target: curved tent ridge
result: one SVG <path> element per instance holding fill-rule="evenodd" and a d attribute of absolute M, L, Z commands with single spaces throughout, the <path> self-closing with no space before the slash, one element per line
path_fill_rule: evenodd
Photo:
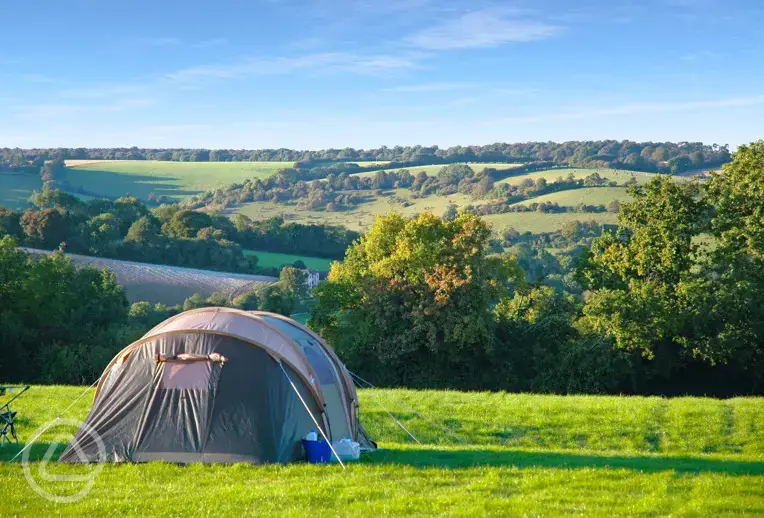
<path fill-rule="evenodd" d="M 319 391 L 322 404 L 324 404 L 323 396 L 317 376 L 309 361 L 300 348 L 292 339 L 269 324 L 246 311 L 230 308 L 213 307 L 191 310 L 174 316 L 150 330 L 143 338 L 148 338 L 169 330 L 178 330 L 182 329 L 187 331 L 212 330 L 220 331 L 240 337 L 245 340 L 256 341 L 289 361 L 304 378 L 312 381 L 314 387 Z M 260 325 L 256 327 L 252 326 L 253 321 Z"/>
<path fill-rule="evenodd" d="M 251 313 L 271 317 L 282 321 L 293 326 L 309 335 L 318 342 L 334 362 L 343 377 L 347 390 L 352 396 L 353 401 L 357 402 L 358 400 L 355 383 L 350 376 L 344 364 L 331 346 L 327 342 L 311 329 L 294 320 L 279 314 L 275 313 L 259 311 L 252 311 Z"/>

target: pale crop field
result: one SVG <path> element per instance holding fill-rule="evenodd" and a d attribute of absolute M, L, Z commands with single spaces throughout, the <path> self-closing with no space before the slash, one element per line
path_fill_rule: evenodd
<path fill-rule="evenodd" d="M 761 516 L 764 509 L 764 398 L 752 397 L 726 399 L 601 396 L 567 396 L 398 389 L 359 390 L 361 421 L 380 448 L 342 469 L 337 465 L 219 465 L 152 463 L 105 465 L 83 496 L 72 503 L 57 503 L 43 498 L 29 485 L 21 462 L 8 462 L 22 446 L 8 444 L 0 450 L 0 476 L 5 514 L 30 516 L 85 515 L 195 516 L 205 515 L 332 516 L 559 516 Z M 50 447 L 54 460 L 63 448 L 64 433 L 75 427 L 57 427 L 42 434 L 31 450 L 28 472 L 42 490 L 61 496 L 78 493 L 85 482 L 72 479 L 92 472 L 93 466 L 47 465 L 43 474 L 39 460 Z M 84 391 L 82 386 L 35 386 L 17 402 L 18 430 L 22 444 Z M 85 419 L 93 398 L 92 388 L 64 417 L 79 422 Z M 389 411 L 422 443 L 417 445 L 385 412 Z M 66 483 L 55 479 L 53 473 L 69 477 Z"/>
<path fill-rule="evenodd" d="M 118 284 L 124 288 L 127 297 L 130 302 L 145 301 L 170 305 L 182 304 L 185 299 L 195 294 L 206 298 L 218 291 L 231 299 L 240 294 L 272 284 L 278 280 L 274 277 L 213 271 L 119 260 L 71 254 L 65 254 L 77 265 L 108 269 L 115 274 Z M 42 250 L 24 249 L 25 251 L 37 254 L 49 254 L 53 252 Z"/>
<path fill-rule="evenodd" d="M 226 187 L 234 183 L 240 183 L 247 179 L 265 178 L 274 174 L 280 169 L 291 167 L 293 162 L 187 162 L 124 160 L 126 161 L 94 161 L 66 168 L 66 178 L 74 191 L 82 188 L 89 194 L 117 197 L 128 193 L 146 201 L 152 192 L 158 196 L 165 195 L 177 198 L 185 198 L 208 190 Z"/>

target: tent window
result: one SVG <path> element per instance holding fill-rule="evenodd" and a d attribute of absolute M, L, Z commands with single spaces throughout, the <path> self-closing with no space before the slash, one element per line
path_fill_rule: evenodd
<path fill-rule="evenodd" d="M 322 353 L 316 350 L 312 344 L 308 344 L 304 341 L 299 341 L 309 362 L 318 376 L 319 382 L 322 386 L 327 385 L 335 384 L 335 378 L 330 363 Z"/>
<path fill-rule="evenodd" d="M 210 387 L 210 380 L 212 369 L 211 361 L 192 361 L 194 362 L 168 360 L 164 362 L 164 367 L 160 384 L 160 389 L 197 389 L 208 390 Z"/>

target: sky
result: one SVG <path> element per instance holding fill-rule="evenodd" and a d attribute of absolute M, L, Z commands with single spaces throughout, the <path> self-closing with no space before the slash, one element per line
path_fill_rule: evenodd
<path fill-rule="evenodd" d="M 306 149 L 408 145 L 479 145 L 502 142 L 626 139 L 641 141 L 698 141 L 736 146 L 764 136 L 764 0 L 520 0 L 516 1 L 352 0 L 107 0 L 0 0 L 0 147 L 94 147 L 287 148 Z"/>

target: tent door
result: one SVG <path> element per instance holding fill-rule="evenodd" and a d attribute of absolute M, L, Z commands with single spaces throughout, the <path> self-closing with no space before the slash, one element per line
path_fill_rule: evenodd
<path fill-rule="evenodd" d="M 164 460 L 183 462 L 201 461 L 207 437 L 216 394 L 225 359 L 203 356 L 180 355 L 167 358 L 157 357 L 153 380 L 135 441 L 134 460 L 139 461 L 160 458 Z"/>

